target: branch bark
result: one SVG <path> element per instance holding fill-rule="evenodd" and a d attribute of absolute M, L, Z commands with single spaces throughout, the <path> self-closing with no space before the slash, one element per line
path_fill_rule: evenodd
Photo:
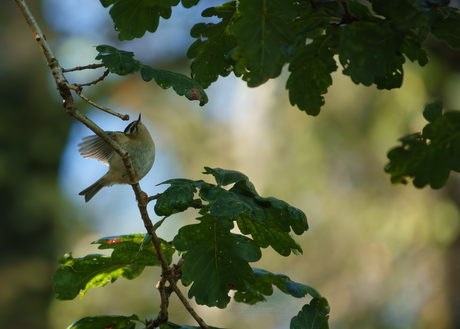
<path fill-rule="evenodd" d="M 47 61 L 47 64 L 51 70 L 58 90 L 63 100 L 64 106 L 68 114 L 69 114 L 86 126 L 109 145 L 123 160 L 128 176 L 132 182 L 136 181 L 134 171 L 129 153 L 122 149 L 118 143 L 110 138 L 108 134 L 92 121 L 80 112 L 76 107 L 71 91 L 75 86 L 70 84 L 65 77 L 63 68 L 61 67 L 44 35 L 35 19 L 24 0 L 15 0 L 16 3 L 27 22 Z M 147 206 L 149 199 L 147 195 L 141 190 L 139 183 L 134 183 L 132 187 L 136 196 L 140 213 L 145 227 L 147 231 L 152 237 L 152 241 L 160 261 L 162 269 L 162 277 L 166 278 L 169 282 L 170 286 L 177 295 L 188 311 L 203 329 L 209 329 L 208 325 L 198 315 L 191 306 L 176 284 L 174 277 L 161 247 L 161 243 L 154 229 L 147 210 Z"/>

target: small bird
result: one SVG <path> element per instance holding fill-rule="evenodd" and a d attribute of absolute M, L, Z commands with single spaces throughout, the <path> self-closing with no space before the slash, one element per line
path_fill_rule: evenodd
<path fill-rule="evenodd" d="M 84 137 L 82 143 L 78 144 L 80 154 L 85 158 L 95 159 L 102 162 L 104 165 L 109 166 L 109 170 L 106 174 L 93 184 L 78 194 L 84 196 L 86 202 L 92 199 L 103 187 L 110 186 L 117 184 L 133 184 L 139 181 L 149 172 L 153 165 L 155 158 L 155 145 L 150 134 L 147 129 L 141 121 L 141 114 L 137 120 L 132 122 L 125 128 L 124 132 L 116 131 L 117 132 L 106 131 L 112 139 L 118 142 L 122 148 L 130 154 L 132 162 L 136 175 L 136 179 L 134 182 L 129 180 L 122 158 L 104 141 L 96 135 Z"/>

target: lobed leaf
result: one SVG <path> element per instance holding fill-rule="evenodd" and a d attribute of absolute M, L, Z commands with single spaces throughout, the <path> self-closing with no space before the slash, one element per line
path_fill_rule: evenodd
<path fill-rule="evenodd" d="M 159 216 L 169 216 L 175 213 L 184 211 L 190 207 L 195 202 L 194 196 L 197 191 L 205 182 L 201 180 L 197 181 L 185 179 L 172 179 L 159 184 L 157 185 L 166 184 L 171 184 L 171 186 L 165 190 L 157 200 L 155 206 L 155 213 Z"/>
<path fill-rule="evenodd" d="M 228 295 L 229 290 L 234 289 L 245 291 L 247 282 L 253 280 L 253 273 L 248 262 L 254 262 L 260 259 L 261 253 L 259 246 L 249 239 L 238 234 L 229 233 L 234 224 L 229 221 L 219 220 L 208 214 L 198 219 L 201 223 L 182 227 L 174 239 L 174 246 L 180 251 L 186 251 L 182 268 L 182 282 L 186 285 L 192 284 L 188 294 L 189 298 L 195 297 L 196 302 L 201 305 L 214 306 L 225 308 L 231 299 Z"/>
<path fill-rule="evenodd" d="M 204 167 L 205 171 L 203 174 L 209 174 L 213 175 L 218 185 L 224 186 L 232 184 L 237 182 L 241 180 L 247 180 L 248 182 L 248 177 L 242 173 L 237 171 L 229 170 L 218 168 L 216 168 Z"/>
<path fill-rule="evenodd" d="M 217 181 L 229 184 L 237 181 L 230 190 L 226 190 L 218 186 L 208 185 L 202 186 L 199 193 L 200 197 L 209 203 L 204 208 L 200 210 L 200 214 L 205 214 L 209 213 L 212 217 L 224 220 L 236 220 L 239 228 L 243 234 L 250 234 L 258 245 L 263 248 L 270 246 L 275 250 L 282 255 L 287 256 L 293 251 L 298 254 L 302 252 L 300 245 L 296 242 L 290 234 L 291 228 L 298 236 L 308 229 L 308 224 L 305 214 L 300 210 L 291 206 L 285 202 L 272 197 L 266 198 L 259 196 L 254 186 L 243 174 L 233 171 L 228 171 L 218 168 L 216 169 L 206 168 L 207 172 L 215 175 Z"/>
<path fill-rule="evenodd" d="M 190 100 L 200 100 L 200 106 L 204 105 L 208 102 L 208 98 L 204 90 L 197 82 L 190 78 L 182 74 L 164 70 L 156 69 L 146 65 L 144 65 L 141 70 L 141 75 L 143 80 L 148 82 L 154 79 L 155 81 L 161 88 L 166 89 L 173 87 L 174 91 L 180 96 L 184 96 Z"/>
<path fill-rule="evenodd" d="M 344 74 L 349 75 L 354 83 L 358 84 L 361 83 L 366 86 L 370 86 L 379 77 L 402 73 L 397 71 L 403 69 L 399 65 L 395 65 L 395 58 L 400 50 L 404 38 L 402 33 L 392 29 L 390 24 L 381 25 L 371 22 L 356 22 L 345 27 L 341 28 L 341 32 L 339 50 L 339 59 L 344 68 Z"/>
<path fill-rule="evenodd" d="M 292 22 L 296 16 L 296 12 L 293 2 L 289 1 L 277 0 L 268 1 L 262 0 L 255 0 L 251 1 L 243 1 L 239 2 L 238 9 L 240 15 L 235 21 L 231 31 L 236 38 L 239 45 L 232 53 L 232 59 L 236 61 L 234 71 L 237 76 L 243 75 L 243 80 L 246 81 L 249 87 L 255 87 L 264 83 L 269 79 L 279 76 L 282 68 L 287 59 L 286 55 L 282 51 L 283 46 L 295 43 L 295 33 L 291 26 Z"/>
<path fill-rule="evenodd" d="M 323 35 L 316 38 L 310 43 L 299 47 L 296 51 L 292 61 L 289 67 L 290 75 L 285 86 L 289 91 L 289 99 L 292 106 L 297 105 L 300 109 L 311 115 L 318 115 L 323 104 L 324 106 L 324 99 L 321 95 L 325 94 L 328 88 L 332 83 L 331 73 L 335 71 L 337 67 L 334 57 L 334 53 L 330 48 L 333 44 L 335 40 L 331 34 L 329 35 Z"/>
<path fill-rule="evenodd" d="M 194 59 L 191 65 L 191 75 L 193 79 L 200 83 L 203 88 L 207 88 L 211 83 L 216 81 L 219 75 L 225 77 L 229 75 L 231 71 L 227 63 L 226 58 L 229 51 L 237 46 L 236 38 L 230 34 L 230 28 L 237 12 L 235 1 L 231 1 L 218 7 L 212 7 L 203 11 L 202 16 L 207 17 L 217 16 L 222 19 L 219 23 L 201 23 L 195 24 L 190 33 L 192 37 L 197 39 L 189 48 L 186 56 L 190 59 Z"/>
<path fill-rule="evenodd" d="M 179 0 L 101 0 L 101 4 L 105 7 L 113 4 L 113 5 L 109 12 L 114 23 L 114 27 L 116 31 L 120 31 L 118 37 L 120 41 L 127 40 L 132 40 L 135 38 L 140 38 L 148 31 L 153 33 L 157 30 L 160 18 L 169 19 L 172 12 L 171 6 L 176 6 L 179 2 Z M 192 2 L 189 0 L 188 4 Z"/>
<path fill-rule="evenodd" d="M 79 320 L 70 325 L 67 329 L 98 329 L 102 328 L 119 329 L 134 329 L 136 325 L 136 321 L 138 322 L 142 322 L 137 315 L 133 314 L 132 316 L 106 315 L 99 315 L 86 317 Z"/>
<path fill-rule="evenodd" d="M 435 37 L 439 39 L 444 41 L 448 46 L 454 49 L 460 49 L 460 15 L 456 15 L 456 17 L 448 17 L 444 18 L 440 17 L 434 21 L 432 28 L 432 32 Z"/>
<path fill-rule="evenodd" d="M 442 114 L 442 102 L 438 101 L 426 106 L 423 115 L 430 122 L 424 128 L 422 133 L 417 133 L 406 136 L 399 139 L 402 145 L 394 148 L 389 151 L 387 155 L 390 161 L 385 167 L 385 171 L 390 174 L 392 183 L 407 183 L 406 177 L 414 178 L 413 182 L 414 186 L 421 188 L 429 184 L 434 189 L 439 189 L 445 185 L 450 175 L 450 170 L 460 172 L 460 111 L 449 111 Z"/>
<path fill-rule="evenodd" d="M 66 254 L 60 261 L 61 267 L 54 272 L 53 276 L 53 280 L 55 284 L 54 289 L 57 299 L 64 300 L 74 299 L 78 294 L 82 298 L 90 287 L 99 287 L 114 282 L 121 276 L 129 280 L 134 279 L 140 275 L 146 266 L 160 266 L 160 262 L 158 258 L 152 242 L 143 243 L 145 234 L 138 234 L 106 237 L 93 242 L 93 244 L 100 244 L 99 249 L 114 249 L 111 256 L 96 254 L 88 255 L 82 258 L 73 258 L 71 253 Z M 173 247 L 165 241 L 162 240 L 162 247 L 169 264 L 172 260 L 172 256 L 175 251 Z"/>
<path fill-rule="evenodd" d="M 254 279 L 252 284 L 247 283 L 246 291 L 244 292 L 236 291 L 234 298 L 236 302 L 243 302 L 250 305 L 253 305 L 258 302 L 266 300 L 265 296 L 271 296 L 273 293 L 273 284 L 284 293 L 296 298 L 300 298 L 304 297 L 308 294 L 315 298 L 316 297 L 322 297 L 315 289 L 309 286 L 291 281 L 289 277 L 281 274 L 274 274 L 265 270 L 257 268 L 252 268 L 254 275 Z"/>
<path fill-rule="evenodd" d="M 110 72 L 119 75 L 123 76 L 134 73 L 142 69 L 143 65 L 141 62 L 134 59 L 134 53 L 116 49 L 117 48 L 107 45 L 99 45 L 95 47 L 99 53 L 95 59 L 103 62 Z"/>
<path fill-rule="evenodd" d="M 328 322 L 330 310 L 330 307 L 327 301 L 324 297 L 316 297 L 311 300 L 309 304 L 304 305 L 299 313 L 291 319 L 290 329 L 329 329 Z"/>

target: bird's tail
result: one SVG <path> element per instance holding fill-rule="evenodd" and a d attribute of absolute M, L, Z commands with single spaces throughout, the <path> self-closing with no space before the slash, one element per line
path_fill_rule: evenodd
<path fill-rule="evenodd" d="M 102 178 L 101 178 L 93 184 L 79 193 L 79 195 L 83 195 L 85 198 L 85 202 L 87 202 L 91 200 L 103 187 L 107 186 L 107 185 L 103 176 Z"/>

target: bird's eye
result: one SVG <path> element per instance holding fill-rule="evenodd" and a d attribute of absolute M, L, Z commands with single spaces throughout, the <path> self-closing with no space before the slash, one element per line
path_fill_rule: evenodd
<path fill-rule="evenodd" d="M 125 128 L 124 133 L 128 135 L 135 136 L 137 135 L 138 131 L 138 121 L 133 121 Z"/>

